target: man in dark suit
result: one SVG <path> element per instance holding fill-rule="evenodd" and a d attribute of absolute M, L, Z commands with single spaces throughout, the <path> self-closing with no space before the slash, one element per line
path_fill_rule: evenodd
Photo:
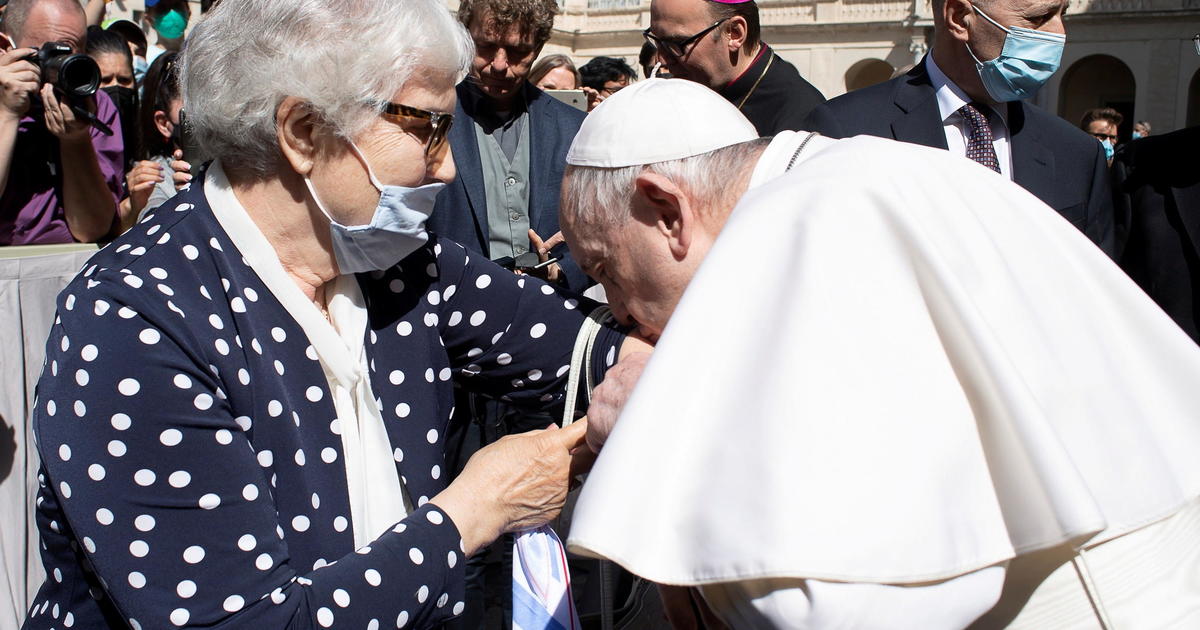
<path fill-rule="evenodd" d="M 1200 143 L 1200 127 L 1193 127 L 1167 134 L 1151 136 L 1127 144 L 1117 151 L 1113 166 L 1115 201 L 1120 249 L 1119 264 L 1193 339 L 1200 343 L 1200 170 L 1196 153 Z"/>
<path fill-rule="evenodd" d="M 429 223 L 430 229 L 492 259 L 516 258 L 539 249 L 542 241 L 557 233 L 560 186 L 568 149 L 585 114 L 550 97 L 526 81 L 531 65 L 548 39 L 556 8 L 554 0 L 526 0 L 504 3 L 517 12 L 495 10 L 489 0 L 465 0 L 460 4 L 459 18 L 470 32 L 477 48 L 470 76 L 457 86 L 458 102 L 449 138 L 458 176 L 440 195 Z M 549 253 L 561 261 L 539 271 L 547 279 L 581 292 L 589 280 L 572 260 L 564 244 Z"/>
<path fill-rule="evenodd" d="M 651 4 L 651 25 L 643 33 L 647 41 L 655 45 L 659 57 L 672 77 L 691 80 L 707 86 L 734 104 L 754 125 L 760 136 L 771 136 L 786 130 L 798 130 L 809 111 L 825 100 L 822 94 L 799 74 L 794 66 L 781 58 L 761 40 L 758 5 L 752 0 L 653 0 Z"/>
<path fill-rule="evenodd" d="M 932 52 L 907 75 L 838 97 L 814 109 L 803 127 L 836 138 L 865 134 L 946 149 L 979 161 L 1024 187 L 1072 223 L 1109 255 L 1115 255 L 1111 191 L 1103 148 L 1095 139 L 1063 120 L 1024 102 L 1057 68 L 1065 32 L 1061 17 L 1068 3 L 1062 0 L 991 0 L 973 5 L 969 0 L 934 0 L 935 39 Z M 1027 59 L 1013 58 L 1012 52 L 1025 52 Z M 1027 68 L 1024 74 L 1010 74 L 1013 68 Z M 1016 45 L 1006 46 L 1006 40 L 1014 40 Z"/>

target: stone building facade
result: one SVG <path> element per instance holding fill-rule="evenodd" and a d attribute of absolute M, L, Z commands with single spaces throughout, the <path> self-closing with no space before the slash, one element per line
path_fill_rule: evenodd
<path fill-rule="evenodd" d="M 1066 19 L 1068 34 L 1062 67 L 1033 102 L 1076 123 L 1089 107 L 1112 106 L 1126 114 L 1123 136 L 1127 138 L 1134 120 L 1150 120 L 1157 133 L 1200 124 L 1200 55 L 1192 38 L 1200 33 L 1200 0 L 1073 0 Z M 759 0 L 763 39 L 792 64 L 828 98 L 878 82 L 919 61 L 932 43 L 932 11 L 929 0 Z M 566 53 L 579 64 L 600 55 L 624 57 L 635 68 L 644 29 L 649 26 L 649 0 L 559 0 L 560 10 L 551 39 L 542 54 Z M 116 0 L 110 4 L 110 16 L 139 18 L 144 7 L 142 0 Z M 193 0 L 193 22 L 200 17 L 199 2 Z M 450 10 L 457 9 L 458 0 L 446 0 Z"/>
<path fill-rule="evenodd" d="M 1158 133 L 1200 123 L 1200 58 L 1192 38 L 1200 32 L 1200 0 L 1073 0 L 1067 16 L 1067 43 L 1061 69 L 1033 102 L 1074 122 L 1091 107 L 1112 106 L 1126 113 L 1125 138 L 1135 120 L 1150 120 Z M 918 62 L 932 44 L 932 9 L 928 0 L 759 0 L 764 39 L 829 98 L 884 80 L 897 71 Z M 597 55 L 620 56 L 634 65 L 643 40 L 640 32 L 649 26 L 649 0 L 560 0 L 561 11 L 544 54 L 566 53 L 580 64 Z"/>

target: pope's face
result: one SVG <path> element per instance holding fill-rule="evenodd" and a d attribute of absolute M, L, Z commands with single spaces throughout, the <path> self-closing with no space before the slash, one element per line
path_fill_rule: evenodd
<path fill-rule="evenodd" d="M 573 225 L 568 222 L 561 225 L 573 255 L 584 271 L 603 286 L 614 316 L 624 325 L 636 327 L 638 333 L 652 342 L 656 342 L 675 308 L 687 283 L 678 281 L 679 265 L 661 250 L 661 239 L 656 238 L 656 230 L 631 218 L 621 226 Z"/>
<path fill-rule="evenodd" d="M 564 212 L 559 216 L 563 233 L 575 259 L 582 269 L 603 286 L 614 315 L 623 325 L 634 326 L 641 335 L 654 343 L 661 335 L 691 279 L 720 231 L 723 221 L 701 218 L 727 214 L 698 207 L 684 192 L 663 176 L 642 174 L 638 179 L 639 186 L 632 196 L 631 205 L 617 213 L 625 217 L 623 222 L 613 225 L 587 218 L 588 213 Z M 643 178 L 652 178 L 657 187 L 643 184 Z"/>

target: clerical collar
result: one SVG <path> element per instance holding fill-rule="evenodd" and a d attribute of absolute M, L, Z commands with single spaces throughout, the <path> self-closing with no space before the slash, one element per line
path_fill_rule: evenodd
<path fill-rule="evenodd" d="M 761 42 L 758 52 L 752 62 L 740 75 L 718 91 L 725 98 L 740 108 L 749 98 L 761 82 L 769 69 L 774 57 L 773 52 L 767 44 Z"/>

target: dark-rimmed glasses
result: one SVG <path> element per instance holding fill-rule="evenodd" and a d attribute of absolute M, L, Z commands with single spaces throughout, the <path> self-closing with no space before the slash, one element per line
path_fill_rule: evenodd
<path fill-rule="evenodd" d="M 719 20 L 697 33 L 681 40 L 673 38 L 669 39 L 660 37 L 651 32 L 650 28 L 645 29 L 642 34 L 646 40 L 655 46 L 657 50 L 674 59 L 680 59 L 686 57 L 698 41 L 730 18 L 726 17 Z"/>
<path fill-rule="evenodd" d="M 384 102 L 382 115 L 386 118 L 414 118 L 428 121 L 430 130 L 425 146 L 425 155 L 437 154 L 445 144 L 448 134 L 453 122 L 453 114 L 435 112 L 392 102 Z"/>

